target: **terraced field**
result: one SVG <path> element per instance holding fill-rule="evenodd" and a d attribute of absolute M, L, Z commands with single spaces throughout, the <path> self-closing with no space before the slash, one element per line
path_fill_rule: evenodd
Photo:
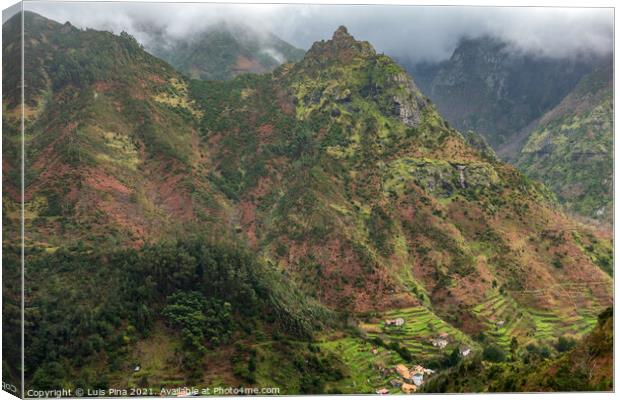
<path fill-rule="evenodd" d="M 475 344 L 469 337 L 440 318 L 424 306 L 390 311 L 383 315 L 381 321 L 374 323 L 363 324 L 359 327 L 371 338 L 379 337 L 385 342 L 397 342 L 408 349 L 416 359 L 423 360 L 437 357 L 442 354 L 448 354 L 456 347 L 465 344 L 473 348 Z M 434 348 L 430 340 L 441 333 L 447 333 L 449 343 L 444 349 Z M 406 322 L 402 327 L 390 326 L 385 326 L 385 319 L 403 318 Z"/>
<path fill-rule="evenodd" d="M 581 306 L 576 305 L 574 310 L 568 315 L 563 315 L 556 312 L 524 307 L 516 302 L 510 295 L 503 295 L 498 293 L 490 297 L 483 303 L 475 307 L 473 311 L 484 324 L 488 335 L 494 338 L 499 345 L 508 348 L 512 337 L 519 337 L 521 342 L 527 342 L 531 340 L 546 341 L 555 341 L 558 336 L 565 335 L 581 336 L 593 328 L 596 323 L 598 313 L 604 308 L 595 299 L 585 303 L 580 300 Z M 565 291 L 570 290 L 583 296 L 583 288 L 561 288 Z M 530 296 L 542 296 L 546 294 L 542 293 L 526 293 Z"/>
<path fill-rule="evenodd" d="M 325 338 L 317 344 L 324 350 L 330 351 L 339 355 L 347 368 L 347 373 L 344 379 L 336 383 L 327 383 L 327 390 L 338 388 L 341 392 L 374 393 L 379 388 L 387 388 L 394 393 L 400 393 L 399 388 L 392 388 L 389 383 L 390 379 L 396 378 L 396 374 L 389 369 L 404 361 L 396 352 L 375 346 L 361 339 L 349 337 L 335 339 Z M 377 352 L 373 354 L 375 347 Z"/>
<path fill-rule="evenodd" d="M 485 302 L 477 306 L 473 310 L 474 313 L 485 326 L 487 335 L 493 337 L 498 344 L 505 347 L 508 347 L 513 336 L 522 336 L 526 334 L 525 326 L 525 321 L 528 317 L 512 298 L 497 294 L 492 296 Z M 503 325 L 500 324 L 503 320 Z"/>
<path fill-rule="evenodd" d="M 502 347 L 509 349 L 512 338 L 517 337 L 522 344 L 534 341 L 542 341 L 555 342 L 560 335 L 580 337 L 590 331 L 596 325 L 597 317 L 604 307 L 597 297 L 593 295 L 587 286 L 572 284 L 549 288 L 539 293 L 522 292 L 516 293 L 495 293 L 472 310 L 484 327 L 485 334 Z M 422 361 L 431 359 L 444 354 L 448 354 L 456 347 L 465 344 L 475 350 L 478 346 L 470 337 L 440 318 L 427 308 L 421 306 L 412 308 L 393 310 L 387 312 L 372 322 L 359 324 L 360 329 L 370 338 L 380 337 L 385 343 L 396 342 L 408 349 L 416 359 Z M 523 306 L 526 296 L 545 296 L 552 291 L 574 299 L 575 308 L 561 313 Z M 444 349 L 434 348 L 430 340 L 441 333 L 448 333 L 450 342 Z M 385 326 L 385 320 L 403 318 L 406 323 L 401 327 Z"/>

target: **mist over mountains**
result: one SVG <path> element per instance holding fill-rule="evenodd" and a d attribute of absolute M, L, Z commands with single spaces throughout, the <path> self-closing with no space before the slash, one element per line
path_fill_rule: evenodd
<path fill-rule="evenodd" d="M 77 3 L 56 7 L 51 3 L 27 4 L 29 9 L 59 21 L 71 21 L 75 26 L 109 30 L 119 33 L 123 30 L 128 31 L 147 47 L 152 37 L 141 30 L 143 26 L 155 27 L 173 38 L 185 38 L 203 32 L 210 26 L 222 22 L 250 27 L 254 31 L 274 34 L 297 47 L 307 49 L 316 39 L 327 39 L 339 25 L 344 24 L 353 34 L 369 39 L 377 49 L 399 59 L 406 59 L 409 63 L 442 61 L 449 58 L 461 39 L 491 36 L 508 43 L 512 51 L 554 58 L 573 57 L 577 55 L 605 54 L 610 51 L 613 38 L 613 10 L 602 8 L 596 9 L 489 7 L 367 6 L 301 5 L 219 4 L 150 4 L 147 9 L 139 4 Z"/>
<path fill-rule="evenodd" d="M 202 32 L 197 32 L 186 37 L 178 37 L 169 35 L 166 31 L 148 26 L 141 26 L 140 33 L 148 37 L 145 47 L 149 52 L 166 61 L 192 78 L 219 80 L 229 79 L 241 73 L 263 73 L 271 71 L 283 63 L 298 61 L 303 57 L 304 51 L 293 46 L 271 33 L 255 30 L 246 25 L 218 22 Z"/>

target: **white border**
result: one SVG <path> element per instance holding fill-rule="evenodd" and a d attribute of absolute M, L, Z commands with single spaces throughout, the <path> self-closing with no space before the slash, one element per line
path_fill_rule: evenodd
<path fill-rule="evenodd" d="M 413 5 L 450 6 L 507 6 L 530 7 L 611 7 L 615 8 L 616 3 L 612 0 L 597 0 L 585 1 L 563 0 L 527 1 L 511 0 L 501 2 L 497 0 L 451 1 L 435 1 L 429 0 L 423 1 L 409 0 L 405 1 L 385 0 L 337 0 L 333 1 L 319 0 L 310 0 L 306 1 L 296 0 L 281 1 L 275 0 L 269 1 L 245 0 L 236 2 L 259 4 L 263 3 L 280 4 L 340 4 L 344 5 L 357 4 Z M 453 399 L 457 396 L 463 396 L 473 399 L 510 399 L 516 397 L 520 399 L 541 399 L 560 400 L 585 398 L 589 400 L 610 399 L 616 396 L 612 393 L 550 393 L 538 394 L 528 393 L 526 394 L 432 394 L 434 399 Z M 615 180 L 620 150 L 614 145 L 614 200 L 619 197 Z M 133 0 L 139 2 L 184 3 L 179 0 Z M 617 67 L 614 62 L 614 104 L 619 85 L 616 79 Z M 617 119 L 617 107 L 614 107 L 614 143 L 618 135 L 618 127 L 615 123 Z M 18 2 L 10 0 L 0 0 L 1 9 L 4 9 Z M 7 400 L 17 398 L 4 391 L 0 391 L 0 400 Z M 617 54 L 618 46 L 618 32 L 614 30 L 614 54 Z M 285 396 L 292 399 L 303 399 L 324 397 L 326 396 Z M 620 377 L 619 363 L 614 361 L 614 378 Z M 619 213 L 616 200 L 614 203 L 614 221 L 618 221 Z M 614 247 L 614 270 L 617 270 L 618 260 Z M 69 2 L 96 2 L 96 0 L 65 0 Z M 350 399 L 360 396 L 342 395 L 337 398 Z M 614 339 L 614 359 L 617 354 L 618 344 Z M 614 238 L 618 237 L 618 226 L 614 223 Z M 614 280 L 614 293 L 618 293 L 618 282 Z M 221 0 L 217 3 L 235 3 L 235 1 L 227 0 Z M 618 335 L 617 324 L 614 329 L 614 338 Z M 105 0 L 109 2 L 124 2 L 120 0 Z M 365 397 L 379 398 L 380 396 L 370 395 Z M 614 295 L 614 305 L 617 299 Z M 25 2 L 39 2 L 30 0 Z M 198 1 L 185 1 L 186 2 L 200 2 Z M 2 184 L 0 180 L 0 190 Z M 617 385 L 617 379 L 614 380 Z"/>

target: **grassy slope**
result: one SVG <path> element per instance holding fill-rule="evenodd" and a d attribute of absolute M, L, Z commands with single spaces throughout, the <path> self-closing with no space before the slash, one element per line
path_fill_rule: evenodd
<path fill-rule="evenodd" d="M 31 13 L 26 13 L 26 54 L 29 64 L 25 145 L 27 154 L 26 207 L 28 242 L 51 249 L 79 239 L 89 241 L 105 238 L 112 245 L 129 241 L 139 245 L 148 237 L 155 240 L 165 231 L 178 231 L 184 225 L 211 220 L 226 213 L 222 196 L 212 190 L 207 180 L 194 120 L 201 115 L 189 99 L 186 84 L 181 76 L 168 65 L 143 51 L 138 43 L 128 35 L 115 36 L 109 33 L 64 26 Z M 5 191 L 5 202 L 10 205 L 17 201 L 12 191 Z M 4 98 L 4 107 L 15 107 L 9 98 Z"/>
<path fill-rule="evenodd" d="M 556 107 L 544 116 L 529 137 L 516 164 L 529 176 L 543 182 L 556 192 L 560 200 L 574 213 L 611 223 L 613 206 L 612 192 L 613 158 L 612 152 L 613 144 L 612 128 L 613 124 L 613 96 L 611 63 L 607 62 L 593 72 L 583 78 L 574 90 Z"/>

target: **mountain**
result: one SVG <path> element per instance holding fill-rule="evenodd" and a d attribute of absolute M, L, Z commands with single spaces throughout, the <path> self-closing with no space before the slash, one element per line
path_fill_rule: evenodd
<path fill-rule="evenodd" d="M 20 134 L 20 90 L 6 91 L 3 100 L 3 171 L 3 273 L 6 278 L 3 290 L 7 332 L 4 376 L 19 387 L 15 377 L 20 376 L 20 326 L 19 308 L 20 250 L 20 180 L 19 171 L 21 140 L 25 138 L 25 240 L 28 267 L 24 367 L 27 387 L 57 388 L 65 382 L 91 388 L 107 387 L 108 378 L 116 382 L 113 371 L 131 361 L 138 341 L 148 335 L 164 335 L 169 351 L 176 352 L 179 366 L 167 365 L 167 374 L 177 370 L 189 380 L 202 364 L 206 346 L 228 337 L 233 329 L 253 329 L 253 324 L 303 339 L 330 316 L 323 307 L 305 299 L 286 277 L 227 237 L 237 210 L 231 210 L 227 197 L 211 183 L 205 144 L 201 142 L 197 121 L 204 114 L 188 95 L 188 82 L 169 65 L 146 52 L 131 35 L 77 29 L 69 23 L 61 24 L 30 12 L 24 14 L 24 51 L 26 60 L 25 95 L 25 137 Z M 21 48 L 21 13 L 4 23 L 4 56 Z M 209 310 L 209 332 L 192 324 L 192 317 Z M 20 57 L 3 57 L 3 71 L 19 71 Z M 195 291 L 178 292 L 204 280 Z M 286 318 L 302 309 L 303 316 Z M 248 315 L 248 325 L 241 322 L 243 316 Z"/>
<path fill-rule="evenodd" d="M 594 57 L 588 60 L 546 59 L 516 52 L 508 44 L 489 37 L 462 40 L 450 59 L 438 64 L 420 64 L 410 68 L 425 93 L 436 103 L 438 108 L 451 124 L 463 131 L 473 130 L 486 138 L 501 158 L 514 164 L 530 178 L 541 181 L 551 188 L 568 210 L 579 215 L 607 222 L 611 222 L 612 204 L 612 122 L 613 104 L 611 90 L 613 75 L 610 58 Z"/>
<path fill-rule="evenodd" d="M 558 105 L 541 117 L 536 126 L 529 135 L 516 160 L 516 165 L 530 177 L 543 182 L 556 193 L 561 201 L 572 211 L 581 215 L 611 223 L 613 216 L 613 63 L 610 57 L 592 72 L 582 78 L 575 88 Z"/>
<path fill-rule="evenodd" d="M 26 320 L 26 386 L 41 389 L 60 387 L 145 387 L 159 395 L 161 387 L 188 386 L 280 387 L 282 393 L 372 393 L 395 379 L 394 365 L 422 363 L 430 368 L 447 369 L 453 352 L 466 345 L 475 353 L 490 345 L 508 349 L 513 338 L 538 345 L 568 334 L 583 337 L 596 323 L 596 315 L 612 303 L 612 247 L 610 235 L 573 220 L 558 209 L 553 194 L 497 158 L 481 138 L 452 129 L 400 65 L 340 27 L 330 40 L 316 42 L 298 63 L 282 65 L 266 75 L 244 74 L 227 81 L 190 80 L 144 50 L 130 35 L 76 29 L 27 12 L 25 35 L 27 66 L 26 191 L 27 316 Z M 14 184 L 5 177 L 4 210 L 18 209 Z M 5 244 L 6 261 L 18 266 L 19 247 Z M 4 212 L 6 230 L 19 224 L 18 213 Z M 438 335 L 450 337 L 446 348 L 430 344 Z M 11 115 L 18 104 L 7 97 L 5 115 Z M 403 317 L 404 326 L 393 327 L 384 320 Z M 15 119 L 2 121 L 17 132 Z M 16 47 L 20 36 L 4 39 Z"/>
<path fill-rule="evenodd" d="M 271 71 L 283 63 L 297 61 L 303 57 L 304 52 L 270 33 L 259 32 L 247 26 L 233 25 L 220 22 L 201 33 L 196 33 L 189 37 L 175 38 L 168 36 L 165 32 L 148 29 L 144 32 L 149 38 L 146 47 L 148 51 L 160 58 L 167 61 L 177 69 L 193 78 L 213 80 L 223 80 L 230 79 L 242 73 L 263 73 Z"/>
<path fill-rule="evenodd" d="M 519 140 L 528 125 L 557 105 L 575 86 L 584 75 L 592 71 L 597 61 L 592 59 L 554 59 L 530 55 L 513 48 L 507 43 L 493 37 L 463 38 L 448 60 L 435 64 L 410 65 L 408 69 L 420 85 L 423 92 L 436 104 L 439 111 L 453 126 L 462 131 L 472 130 L 482 135 L 503 158 L 510 159 L 518 151 L 511 148 L 512 143 Z"/>
<path fill-rule="evenodd" d="M 572 224 L 554 209 L 550 193 L 512 168 L 471 147 L 468 141 L 454 129 L 450 129 L 402 68 L 386 56 L 377 54 L 369 43 L 356 41 L 342 28 L 328 41 L 315 43 L 299 63 L 276 70 L 272 79 L 247 78 L 219 84 L 195 82 L 190 90 L 206 114 L 201 127 L 216 162 L 213 173 L 219 185 L 242 210 L 240 229 L 249 233 L 252 242 L 278 264 L 297 275 L 325 303 L 358 311 L 399 306 L 412 306 L 428 298 L 435 309 L 451 314 L 455 305 L 445 300 L 449 290 L 456 303 L 472 304 L 496 280 L 497 289 L 514 290 L 562 279 L 549 260 L 567 261 L 560 249 L 535 249 L 553 224 L 553 244 L 565 241 L 579 253 L 581 246 L 565 230 Z M 485 282 L 478 279 L 486 268 L 498 268 Z M 531 238 L 530 242 L 515 242 L 514 237 Z M 411 295 L 412 287 L 418 287 L 419 295 Z M 251 176 L 246 165 L 254 166 Z M 559 270 L 570 274 L 571 267 Z M 449 289 L 458 281 L 458 290 Z M 535 283 L 528 277 L 539 276 Z"/>
<path fill-rule="evenodd" d="M 25 21 L 25 56 L 27 63 L 25 120 L 27 132 L 25 194 L 29 219 L 25 223 L 29 241 L 36 243 L 42 239 L 51 248 L 78 238 L 88 240 L 88 236 L 138 245 L 147 237 L 154 238 L 164 231 L 207 218 L 206 213 L 216 214 L 224 211 L 202 168 L 198 134 L 194 121 L 201 113 L 188 96 L 187 82 L 172 67 L 144 51 L 134 38 L 125 33 L 119 35 L 91 30 L 80 30 L 67 23 L 63 25 L 28 12 Z M 16 113 L 16 99 L 8 98 L 6 114 L 9 118 Z M 8 184 L 9 194 L 18 191 L 17 186 Z M 15 126 L 17 121 L 10 119 L 6 121 L 8 127 Z M 18 59 L 4 59 L 8 67 Z M 7 46 L 19 45 L 7 41 Z M 10 198 L 7 205 L 18 199 Z M 19 136 L 6 140 L 20 140 Z"/>

